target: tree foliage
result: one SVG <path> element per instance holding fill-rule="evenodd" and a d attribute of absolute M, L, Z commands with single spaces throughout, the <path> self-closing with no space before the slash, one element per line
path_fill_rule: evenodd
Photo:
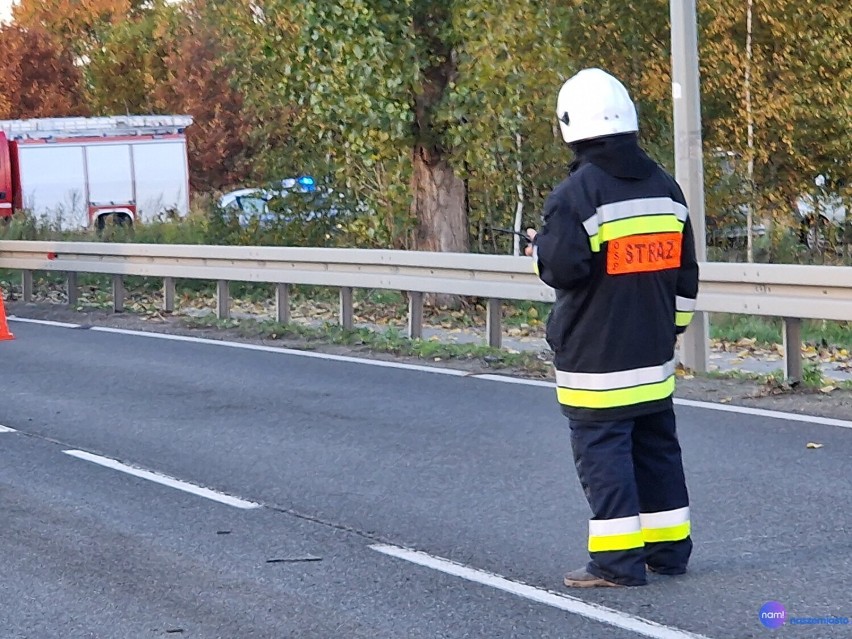
<path fill-rule="evenodd" d="M 746 11 L 744 3 L 733 0 L 721 0 L 706 7 L 702 17 L 702 90 L 705 114 L 705 147 L 711 160 L 722 152 L 733 161 L 734 183 L 742 186 L 729 191 L 728 202 L 742 200 L 743 189 L 749 189 L 744 167 L 750 152 L 754 160 L 754 193 L 757 218 L 774 220 L 780 228 L 795 223 L 796 202 L 802 195 L 815 191 L 815 179 L 821 175 L 829 179 L 835 193 L 852 194 L 852 137 L 848 134 L 852 123 L 852 50 L 849 46 L 849 36 L 852 31 L 852 13 L 847 2 L 829 0 L 816 4 L 779 0 L 754 0 L 749 89 L 752 97 L 753 151 L 747 146 L 746 73 Z M 726 179 L 725 172 L 711 164 L 709 191 Z"/>
<path fill-rule="evenodd" d="M 440 117 L 445 123 L 449 137 L 469 184 L 470 215 L 479 250 L 495 249 L 498 241 L 506 241 L 490 231 L 491 227 L 511 227 L 520 199 L 526 225 L 537 225 L 541 204 L 548 191 L 565 176 L 570 154 L 562 141 L 555 118 L 555 99 L 560 85 L 578 69 L 574 60 L 564 55 L 563 34 L 571 25 L 572 13 L 558 4 L 533 0 L 508 0 L 502 3 L 491 2 L 459 3 L 454 18 L 457 30 L 463 35 L 457 46 L 459 71 Z"/>
<path fill-rule="evenodd" d="M 0 118 L 11 119 L 38 117 L 53 117 L 86 114 L 87 110 L 83 104 L 83 94 L 79 69 L 74 64 L 72 54 L 62 47 L 57 39 L 38 26 L 26 28 L 14 24 L 0 27 L 0 57 L 3 61 L 5 85 L 0 95 Z"/>
<path fill-rule="evenodd" d="M 623 80 L 638 104 L 641 141 L 656 159 L 671 169 L 673 164 L 669 0 L 575 0 L 563 3 L 528 0 L 185 0 L 21 0 L 2 41 L 7 76 L 16 88 L 0 95 L 0 111 L 10 117 L 96 113 L 188 112 L 196 118 L 190 135 L 192 182 L 201 191 L 303 174 L 314 174 L 360 212 L 354 227 L 362 245 L 505 252 L 509 241 L 493 235 L 491 227 L 510 225 L 522 214 L 524 225 L 536 223 L 542 199 L 563 176 L 570 157 L 556 126 L 554 104 L 561 83 L 581 67 L 600 66 Z M 747 57 L 745 3 L 738 0 L 700 1 L 698 7 L 708 215 L 736 214 L 752 192 L 760 217 L 772 216 L 788 224 L 798 196 L 813 189 L 815 176 L 824 175 L 831 187 L 851 197 L 852 117 L 852 12 L 845 0 L 753 0 L 752 55 Z M 746 64 L 754 134 L 753 152 L 747 145 Z M 753 193 L 743 167 L 750 153 L 754 161 Z"/>
<path fill-rule="evenodd" d="M 242 84 L 247 99 L 267 123 L 266 132 L 272 136 L 277 125 L 274 113 L 284 103 L 292 108 L 292 135 L 277 148 L 267 150 L 265 167 L 270 177 L 308 173 L 363 202 L 375 213 L 363 221 L 364 236 L 379 245 L 404 244 L 408 223 L 407 206 L 412 118 L 410 87 L 416 72 L 406 17 L 392 8 L 403 3 L 355 1 L 293 3 L 286 0 L 269 0 L 255 16 L 260 28 L 254 33 L 261 55 Z"/>
<path fill-rule="evenodd" d="M 655 159 L 673 170 L 671 75 L 670 53 L 669 0 L 645 0 L 641 2 L 625 2 L 578 0 L 573 5 L 564 36 L 565 53 L 578 68 L 599 67 L 615 75 L 626 85 L 637 106 L 641 141 Z"/>
<path fill-rule="evenodd" d="M 265 30 L 263 70 L 272 74 L 262 93 L 246 88 L 258 105 L 284 101 L 293 105 L 295 114 L 293 142 L 281 160 L 331 177 L 376 212 L 365 230 L 380 245 L 417 246 L 419 213 L 409 205 L 417 191 L 417 162 L 445 167 L 463 190 L 465 210 L 475 232 L 487 221 L 506 226 L 514 212 L 516 154 L 523 154 L 523 166 L 537 168 L 525 171 L 526 193 L 539 195 L 564 168 L 565 151 L 553 136 L 553 86 L 569 75 L 570 63 L 553 64 L 562 57 L 559 35 L 567 14 L 544 3 L 528 0 L 462 2 L 433 2 L 349 0 L 295 3 L 273 1 L 263 3 L 263 20 L 273 28 Z M 517 135 L 522 141 L 518 152 Z"/>
<path fill-rule="evenodd" d="M 213 3 L 196 0 L 183 8 L 184 18 L 177 26 L 164 62 L 168 80 L 153 91 L 162 107 L 172 112 L 191 113 L 194 119 L 193 133 L 188 142 L 193 161 L 192 184 L 197 191 L 208 191 L 259 179 L 261 173 L 253 166 L 260 142 L 258 133 L 261 123 L 246 103 L 239 86 L 238 65 L 230 56 L 240 33 L 226 28 L 218 21 Z M 286 120 L 279 116 L 280 109 L 268 112 L 279 126 Z M 270 136 L 267 143 L 272 144 L 276 136 Z"/>
<path fill-rule="evenodd" d="M 68 46 L 77 57 L 84 58 L 90 54 L 108 37 L 111 27 L 120 24 L 132 11 L 146 4 L 145 0 L 21 0 L 14 6 L 13 15 L 15 23 L 25 28 L 41 28 Z"/>
<path fill-rule="evenodd" d="M 191 158 L 191 183 L 196 192 L 221 189 L 257 176 L 251 164 L 253 150 L 257 145 L 255 130 L 259 124 L 245 104 L 236 75 L 239 65 L 231 53 L 245 32 L 224 17 L 242 15 L 233 10 L 241 3 L 218 3 L 211 0 L 187 0 L 180 5 L 157 0 L 130 12 L 125 20 L 110 30 L 101 47 L 93 53 L 87 71 L 91 86 L 90 97 L 94 111 L 104 114 L 119 112 L 154 113 L 187 113 L 193 116 L 194 124 L 188 142 Z"/>

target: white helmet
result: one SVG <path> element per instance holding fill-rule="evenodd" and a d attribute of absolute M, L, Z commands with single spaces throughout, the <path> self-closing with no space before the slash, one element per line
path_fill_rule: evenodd
<path fill-rule="evenodd" d="M 636 110 L 625 87 L 614 77 L 600 69 L 592 68 L 581 71 L 564 83 L 559 93 L 557 103 L 557 115 L 565 142 L 569 143 L 616 134 L 639 131 Z"/>

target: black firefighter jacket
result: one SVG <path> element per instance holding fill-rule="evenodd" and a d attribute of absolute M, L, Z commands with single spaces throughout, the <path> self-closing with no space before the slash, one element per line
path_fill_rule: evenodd
<path fill-rule="evenodd" d="M 534 241 L 534 258 L 539 277 L 556 291 L 556 301 L 547 322 L 546 339 L 554 352 L 558 398 L 564 413 L 570 418 L 594 421 L 626 419 L 670 408 L 675 381 L 675 350 L 677 335 L 685 330 L 693 315 L 698 288 L 698 265 L 695 258 L 694 240 L 684 197 L 675 180 L 640 149 L 635 134 L 626 134 L 575 144 L 575 159 L 569 175 L 550 195 L 544 205 L 543 226 Z"/>

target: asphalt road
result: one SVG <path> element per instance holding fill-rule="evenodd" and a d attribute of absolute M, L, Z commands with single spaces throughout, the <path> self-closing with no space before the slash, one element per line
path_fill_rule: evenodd
<path fill-rule="evenodd" d="M 695 552 L 690 574 L 680 578 L 653 578 L 646 588 L 575 592 L 560 587 L 563 571 L 583 565 L 588 510 L 573 469 L 567 430 L 551 388 L 222 346 L 15 322 L 16 341 L 0 344 L 0 374 L 4 388 L 0 435 L 0 639 L 192 637 L 202 639 L 502 637 L 617 639 L 651 636 L 685 639 L 690 632 L 712 639 L 778 636 L 823 638 L 852 636 L 852 625 L 762 627 L 757 612 L 767 600 L 781 601 L 791 616 L 852 616 L 852 429 L 680 406 L 679 425 L 692 500 Z M 240 508 L 67 454 L 82 451 L 248 501 L 257 508 Z M 376 546 L 417 549 L 425 566 L 377 551 Z"/>

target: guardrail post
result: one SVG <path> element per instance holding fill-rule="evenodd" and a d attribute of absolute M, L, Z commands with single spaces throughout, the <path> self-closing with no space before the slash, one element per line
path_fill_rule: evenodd
<path fill-rule="evenodd" d="M 353 287 L 340 287 L 340 303 L 339 318 L 340 326 L 346 330 L 350 330 L 354 327 L 353 294 Z"/>
<path fill-rule="evenodd" d="M 24 303 L 28 303 L 32 302 L 33 288 L 33 272 L 25 269 L 22 273 L 22 298 Z"/>
<path fill-rule="evenodd" d="M 124 312 L 125 291 L 124 284 L 122 275 L 114 274 L 112 280 L 113 306 L 113 311 L 117 313 Z"/>
<path fill-rule="evenodd" d="M 225 280 L 219 280 L 217 283 L 217 317 L 221 320 L 227 319 L 230 317 L 229 296 L 229 282 Z"/>
<path fill-rule="evenodd" d="M 290 321 L 290 305 L 289 284 L 285 283 L 278 283 L 276 286 L 276 319 L 279 324 L 288 324 Z"/>
<path fill-rule="evenodd" d="M 683 335 L 681 336 L 679 357 L 681 362 L 686 368 L 699 373 L 705 373 L 708 369 L 710 339 L 709 334 L 709 321 L 707 313 L 696 311 L 690 324 Z"/>
<path fill-rule="evenodd" d="M 173 313 L 175 309 L 175 279 L 171 277 L 165 277 L 163 281 L 163 308 L 165 313 Z"/>
<path fill-rule="evenodd" d="M 424 301 L 424 293 L 411 291 L 407 293 L 409 298 L 408 323 L 408 337 L 411 339 L 421 339 L 423 335 Z"/>
<path fill-rule="evenodd" d="M 66 272 L 66 292 L 69 306 L 75 306 L 78 301 L 79 293 L 77 273 L 75 272 Z"/>
<path fill-rule="evenodd" d="M 795 381 L 801 381 L 803 374 L 803 359 L 801 351 L 802 340 L 801 335 L 801 318 L 783 318 L 784 336 L 785 368 L 785 373 L 788 380 Z"/>
<path fill-rule="evenodd" d="M 502 314 L 502 304 L 500 299 L 494 298 L 489 298 L 487 302 L 487 309 L 486 330 L 489 346 L 499 349 L 502 345 L 502 328 L 501 324 Z"/>

